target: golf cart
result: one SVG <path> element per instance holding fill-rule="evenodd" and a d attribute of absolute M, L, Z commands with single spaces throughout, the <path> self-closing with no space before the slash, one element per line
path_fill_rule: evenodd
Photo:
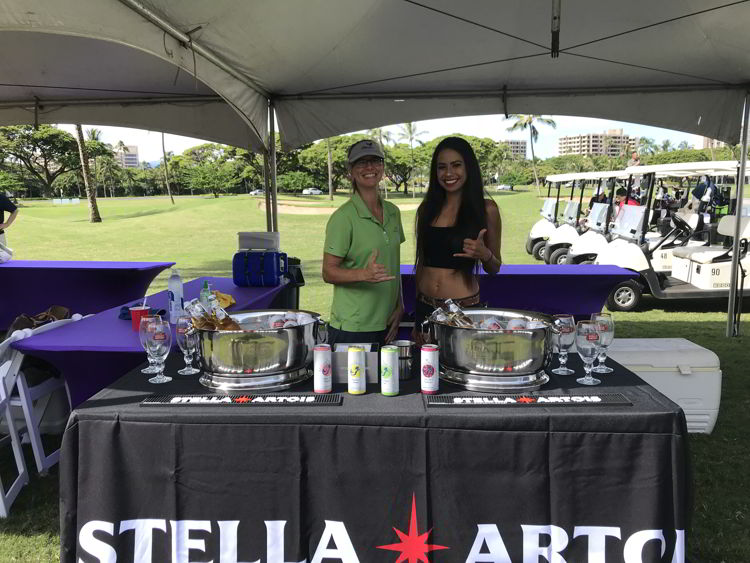
<path fill-rule="evenodd" d="M 586 220 L 588 229 L 576 240 L 572 244 L 566 254 L 566 264 L 592 263 L 599 252 L 605 248 L 611 239 L 609 232 L 612 226 L 610 222 L 613 215 L 612 210 L 617 181 L 627 181 L 630 175 L 624 171 L 602 171 L 586 173 L 592 178 L 598 180 L 597 193 L 609 187 L 608 203 L 594 203 Z M 604 181 L 605 187 L 601 186 Z"/>
<path fill-rule="evenodd" d="M 550 235 L 546 241 L 543 258 L 546 263 L 551 264 L 563 263 L 567 249 L 573 241 L 580 236 L 580 230 L 579 221 L 585 185 L 585 181 L 579 179 L 580 174 L 571 173 L 554 175 L 548 178 L 553 181 L 570 183 L 570 195 L 566 203 L 560 223 Z M 574 199 L 576 188 L 580 189 L 579 197 Z"/>
<path fill-rule="evenodd" d="M 636 207 L 639 211 L 629 210 L 626 228 L 617 228 L 625 211 L 632 206 L 626 206 L 620 211 L 615 212 L 615 218 L 609 237 L 611 241 L 606 246 L 602 244 L 603 237 L 592 239 L 595 244 L 583 249 L 580 244 L 571 249 L 571 263 L 595 261 L 598 255 L 603 252 L 608 254 L 625 253 L 617 258 L 622 264 L 626 255 L 631 262 L 624 262 L 624 267 L 638 271 L 643 267 L 643 258 L 647 259 L 650 268 L 659 274 L 669 275 L 671 271 L 673 249 L 685 246 L 704 246 L 710 243 L 715 234 L 710 225 L 712 215 L 701 214 L 684 207 L 689 201 L 689 186 L 681 200 L 667 201 L 668 192 L 663 185 L 663 179 L 669 177 L 687 178 L 701 176 L 710 177 L 736 173 L 736 161 L 709 162 L 678 163 L 659 165 L 631 167 L 623 171 L 630 176 L 628 183 L 628 193 L 633 183 L 632 177 L 644 175 L 642 183 L 644 206 Z M 632 252 L 628 245 L 634 244 L 642 248 L 637 252 Z M 676 213 L 685 221 L 677 223 L 672 219 Z M 658 177 L 660 186 L 655 183 Z"/>
<path fill-rule="evenodd" d="M 624 172 L 611 172 L 582 172 L 558 175 L 559 178 L 573 182 L 570 198 L 566 206 L 562 224 L 550 235 L 545 248 L 545 262 L 552 264 L 562 264 L 567 262 L 567 256 L 572 246 L 576 244 L 590 229 L 592 224 L 598 223 L 606 225 L 607 213 L 601 214 L 602 207 L 606 209 L 610 205 L 603 203 L 595 203 L 598 207 L 595 215 L 582 219 L 583 197 L 587 183 L 596 182 L 595 195 L 602 192 L 602 180 L 618 174 L 623 176 Z M 573 200 L 575 185 L 580 189 L 578 201 Z M 609 194 L 611 199 L 613 194 Z"/>
<path fill-rule="evenodd" d="M 705 241 L 695 246 L 687 246 L 687 240 L 695 231 L 680 213 L 674 213 L 671 218 L 674 228 L 665 236 L 650 241 L 646 239 L 646 211 L 650 207 L 652 190 L 657 173 L 667 173 L 673 176 L 683 176 L 693 174 L 703 165 L 705 170 L 707 164 L 715 165 L 716 174 L 726 174 L 726 163 L 683 163 L 638 167 L 648 188 L 648 203 L 646 207 L 626 206 L 622 208 L 618 230 L 619 240 L 614 240 L 597 257 L 594 263 L 614 265 L 630 269 L 640 274 L 639 280 L 628 280 L 615 286 L 609 296 L 607 306 L 612 310 L 633 310 L 639 305 L 643 293 L 648 292 L 658 299 L 715 298 L 729 297 L 731 261 L 731 249 L 722 245 L 707 246 Z M 750 236 L 750 218 L 740 217 L 742 249 L 740 264 L 743 272 L 750 265 L 747 261 L 747 240 Z M 718 226 L 718 234 L 728 241 L 734 236 L 735 215 L 721 217 Z M 672 275 L 655 269 L 654 262 L 658 259 L 664 263 L 668 260 Z M 667 249 L 663 248 L 671 240 L 674 246 Z M 674 243 L 674 239 L 681 239 L 680 243 Z"/>
<path fill-rule="evenodd" d="M 538 220 L 532 227 L 526 242 L 525 248 L 527 253 L 532 255 L 536 260 L 543 260 L 546 241 L 554 230 L 557 228 L 557 218 L 561 185 L 560 182 L 553 182 L 554 176 L 548 176 L 545 181 L 547 184 L 547 196 L 543 203 L 540 213 L 542 219 Z M 556 196 L 551 198 L 551 192 L 553 188 L 553 183 L 556 191 Z"/>

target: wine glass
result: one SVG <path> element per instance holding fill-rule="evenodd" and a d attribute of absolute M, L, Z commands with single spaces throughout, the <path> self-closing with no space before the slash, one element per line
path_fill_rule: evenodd
<path fill-rule="evenodd" d="M 173 378 L 163 375 L 164 367 L 164 363 L 169 353 L 171 346 L 172 335 L 170 325 L 168 321 L 161 320 L 154 321 L 148 325 L 148 329 L 146 333 L 146 347 L 147 353 L 153 358 L 158 370 L 155 376 L 147 380 L 151 383 L 157 384 L 169 382 Z"/>
<path fill-rule="evenodd" d="M 595 322 L 590 321 L 579 321 L 576 326 L 575 341 L 578 353 L 584 364 L 585 377 L 576 379 L 577 383 L 584 385 L 599 385 L 601 381 L 591 376 L 592 366 L 598 352 L 600 336 Z"/>
<path fill-rule="evenodd" d="M 150 324 L 156 321 L 161 321 L 161 315 L 145 315 L 141 317 L 139 328 L 139 338 L 141 345 L 147 353 L 147 358 L 149 365 L 141 370 L 142 373 L 147 374 L 154 374 L 160 372 L 152 357 L 148 354 L 148 350 L 146 345 L 147 335 Z"/>
<path fill-rule="evenodd" d="M 192 328 L 192 317 L 187 315 L 183 315 L 177 318 L 176 329 L 176 339 L 178 346 L 184 355 L 185 367 L 176 372 L 181 375 L 192 375 L 201 372 L 192 366 L 192 359 L 197 347 L 197 335 Z"/>
<path fill-rule="evenodd" d="M 552 373 L 559 375 L 571 375 L 575 373 L 572 369 L 566 367 L 568 357 L 568 353 L 575 340 L 575 321 L 572 315 L 554 315 L 554 327 L 558 332 L 552 331 L 552 335 L 553 345 L 556 347 L 559 354 L 559 367 L 552 370 Z"/>
<path fill-rule="evenodd" d="M 615 370 L 605 365 L 608 347 L 611 345 L 614 335 L 614 321 L 611 313 L 596 313 L 591 315 L 591 320 L 596 324 L 599 334 L 598 365 L 593 368 L 593 372 L 602 374 L 611 373 Z"/>

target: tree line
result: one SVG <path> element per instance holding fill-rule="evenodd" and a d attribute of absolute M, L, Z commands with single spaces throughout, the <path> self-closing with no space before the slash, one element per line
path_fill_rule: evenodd
<path fill-rule="evenodd" d="M 86 130 L 86 139 L 78 139 L 53 125 L 0 127 L 0 188 L 19 198 L 86 197 L 86 176 L 90 176 L 90 189 L 94 197 L 106 197 L 202 194 L 245 193 L 264 188 L 263 156 L 246 150 L 221 144 L 207 143 L 190 148 L 178 155 L 164 151 L 164 156 L 155 167 L 143 162 L 138 168 L 123 168 L 116 157 L 116 152 L 127 150 L 122 140 L 114 146 L 101 142 L 101 132 L 94 128 Z M 435 147 L 444 136 L 422 142 L 425 132 L 419 131 L 414 123 L 405 123 L 397 134 L 383 129 L 372 129 L 365 134 L 343 135 L 304 145 L 291 151 L 283 151 L 277 136 L 277 187 L 280 192 L 297 193 L 307 188 L 318 188 L 327 193 L 329 178 L 329 151 L 332 163 L 330 178 L 333 191 L 348 189 L 346 157 L 348 147 L 359 138 L 376 138 L 385 148 L 387 188 L 408 195 L 409 190 L 428 181 L 430 159 Z M 507 143 L 462 134 L 473 145 L 486 184 L 528 185 L 550 174 L 569 172 L 623 169 L 630 155 L 608 156 L 567 155 L 542 159 L 515 158 Z M 731 159 L 739 156 L 739 146 L 697 150 L 682 145 L 675 149 L 668 140 L 660 144 L 645 138 L 640 141 L 639 150 L 643 164 Z M 528 130 L 532 148 L 539 135 L 536 124 L 554 126 L 554 121 L 538 116 L 512 116 L 515 120 L 510 130 Z M 82 153 L 86 154 L 89 173 L 84 169 Z"/>

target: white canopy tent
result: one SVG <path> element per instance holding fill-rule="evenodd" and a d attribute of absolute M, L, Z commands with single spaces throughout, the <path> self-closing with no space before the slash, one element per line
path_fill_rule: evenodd
<path fill-rule="evenodd" d="M 549 113 L 596 117 L 643 123 L 689 132 L 734 143 L 739 142 L 741 105 L 750 76 L 750 36 L 745 32 L 750 13 L 749 3 L 714 0 L 611 1 L 587 0 L 563 4 L 559 20 L 559 55 L 551 57 L 553 0 L 472 1 L 458 4 L 444 0 L 256 0 L 252 2 L 184 0 L 4 0 L 0 8 L 0 33 L 26 32 L 35 34 L 24 44 L 17 34 L 7 35 L 0 98 L 5 110 L 2 119 L 30 117 L 17 109 L 41 102 L 133 97 L 167 103 L 166 95 L 220 96 L 250 126 L 243 146 L 254 145 L 267 134 L 267 103 L 275 105 L 284 145 L 290 147 L 340 133 L 399 122 L 449 116 L 500 113 Z M 90 46 L 92 56 L 82 58 L 81 44 L 41 38 L 45 34 L 87 37 L 132 48 Z M 169 87 L 177 66 L 202 82 L 197 91 L 184 81 Z M 158 65 L 166 75 L 154 83 Z M 38 48 L 29 48 L 29 42 L 43 41 Z M 50 57 L 46 66 L 40 56 Z"/>
<path fill-rule="evenodd" d="M 3 0 L 0 4 L 0 46 L 6 55 L 0 63 L 0 123 L 79 122 L 143 127 L 196 136 L 267 152 L 272 199 L 268 230 L 277 228 L 275 213 L 274 118 L 286 148 L 345 132 L 402 122 L 441 117 L 503 113 L 575 115 L 636 122 L 693 133 L 733 143 L 740 141 L 740 118 L 750 79 L 750 34 L 746 33 L 750 4 L 747 0 L 632 0 L 628 2 L 586 0 L 564 3 L 560 0 L 480 0 L 458 3 L 447 0 L 211 0 Z"/>

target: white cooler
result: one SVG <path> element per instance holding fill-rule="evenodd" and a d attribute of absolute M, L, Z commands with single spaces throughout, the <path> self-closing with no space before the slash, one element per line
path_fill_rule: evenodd
<path fill-rule="evenodd" d="M 610 357 L 633 372 L 681 407 L 685 413 L 689 432 L 710 434 L 715 426 L 720 404 L 722 373 L 718 356 L 713 352 L 682 338 L 615 339 L 609 349 Z"/>

